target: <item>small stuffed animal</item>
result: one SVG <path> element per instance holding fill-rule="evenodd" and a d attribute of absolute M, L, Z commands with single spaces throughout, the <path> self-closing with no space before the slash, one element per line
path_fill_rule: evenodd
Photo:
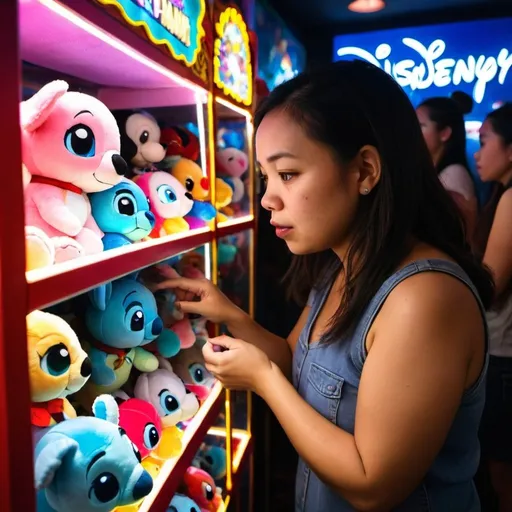
<path fill-rule="evenodd" d="M 151 114 L 145 111 L 120 110 L 114 112 L 121 136 L 121 154 L 131 168 L 127 177 L 132 177 L 152 170 L 156 170 L 155 164 L 163 160 L 166 155 L 166 145 L 160 143 L 161 131 L 157 121 Z"/>
<path fill-rule="evenodd" d="M 175 177 L 168 173 L 161 171 L 157 171 L 137 176 L 134 180 L 144 192 L 149 201 L 152 213 L 156 216 L 156 224 L 150 235 L 153 238 L 190 230 L 189 224 L 183 218 L 189 213 L 193 205 L 192 195 L 188 192 Z"/>
<path fill-rule="evenodd" d="M 164 427 L 171 427 L 182 421 L 192 418 L 199 409 L 199 403 L 194 394 L 187 390 L 180 378 L 174 373 L 170 362 L 162 358 L 159 358 L 159 368 L 155 372 L 143 374 L 137 379 L 134 390 L 135 397 L 152 403 L 157 410 Z"/>
<path fill-rule="evenodd" d="M 230 207 L 225 207 L 223 212 L 230 216 L 234 215 L 234 210 L 232 206 L 241 201 L 245 194 L 245 188 L 241 176 L 247 171 L 249 163 L 247 155 L 243 152 L 235 148 L 219 149 L 216 154 L 216 169 L 218 176 L 232 188 L 233 194 Z"/>
<path fill-rule="evenodd" d="M 114 398 L 108 395 L 102 395 L 96 399 L 93 405 L 94 417 L 81 417 L 63 422 L 51 428 L 38 442 L 35 449 L 35 486 L 37 493 L 37 512 L 108 512 L 119 506 L 127 505 L 139 501 L 151 492 L 154 481 L 141 464 L 141 458 L 137 448 L 119 426 L 119 410 Z"/>
<path fill-rule="evenodd" d="M 181 494 L 175 494 L 166 512 L 200 512 L 200 508 L 193 500 L 186 496 Z"/>
<path fill-rule="evenodd" d="M 201 446 L 193 460 L 192 465 L 205 471 L 216 481 L 223 479 L 226 474 L 226 451 L 223 447 L 214 445 L 208 445 L 203 442 Z"/>
<path fill-rule="evenodd" d="M 68 92 L 68 84 L 60 79 L 46 85 L 31 97 L 20 104 L 23 161 L 32 179 L 25 192 L 25 225 L 39 228 L 52 239 L 55 249 L 55 261 L 59 262 L 88 254 L 94 254 L 103 251 L 102 234 L 91 214 L 90 204 L 86 194 L 105 190 L 117 184 L 128 169 L 126 163 L 120 155 L 120 136 L 114 116 L 101 101 L 89 95 L 76 92 Z"/>
<path fill-rule="evenodd" d="M 181 127 L 176 126 L 168 128 L 164 128 L 161 132 L 161 136 L 160 140 L 162 144 L 166 146 L 166 160 L 181 157 L 195 161 L 198 160 L 200 152 L 200 146 L 199 139 L 191 131 Z"/>
<path fill-rule="evenodd" d="M 36 310 L 31 312 L 26 319 L 29 368 L 32 405 L 31 410 L 31 421 L 33 426 L 42 428 L 49 427 L 66 419 L 76 418 L 76 412 L 66 397 L 76 392 L 82 388 L 90 377 L 92 369 L 91 362 L 86 353 L 82 348 L 74 330 L 62 319 L 55 315 Z"/>
<path fill-rule="evenodd" d="M 100 229 L 105 233 L 102 240 L 105 250 L 127 245 L 141 240 L 149 235 L 155 225 L 155 216 L 150 210 L 148 201 L 144 193 L 137 184 L 130 180 L 123 178 L 119 184 L 112 188 L 105 191 L 92 194 L 88 197 L 91 203 L 92 214 Z"/>
<path fill-rule="evenodd" d="M 186 494 L 198 504 L 201 508 L 201 512 L 216 512 L 222 504 L 222 489 L 217 487 L 212 477 L 203 470 L 192 466 L 186 470 L 183 480 L 186 487 Z"/>
<path fill-rule="evenodd" d="M 90 304 L 85 313 L 86 326 L 94 339 L 89 340 L 90 347 L 88 351 L 91 358 L 93 368 L 91 382 L 101 386 L 112 386 L 109 391 L 117 390 L 126 383 L 131 370 L 132 364 L 141 371 L 153 371 L 157 369 L 158 362 L 155 356 L 140 347 L 145 347 L 158 338 L 157 345 L 158 352 L 166 357 L 170 357 L 178 352 L 180 343 L 176 335 L 168 336 L 168 332 L 164 332 L 162 320 L 158 315 L 155 298 L 145 286 L 136 280 L 137 275 L 133 274 L 96 289 L 89 293 Z"/>
<path fill-rule="evenodd" d="M 204 401 L 208 396 L 212 387 L 216 381 L 212 374 L 206 369 L 201 348 L 197 342 L 190 348 L 182 350 L 175 356 L 171 360 L 173 371 L 184 382 L 188 389 L 194 393 L 200 401 Z"/>

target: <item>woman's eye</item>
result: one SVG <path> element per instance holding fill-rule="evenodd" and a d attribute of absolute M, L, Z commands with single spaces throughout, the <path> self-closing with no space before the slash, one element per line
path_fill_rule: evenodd
<path fill-rule="evenodd" d="M 294 174 L 292 173 L 280 173 L 280 178 L 281 176 L 282 181 L 286 182 L 289 181 L 293 178 Z"/>

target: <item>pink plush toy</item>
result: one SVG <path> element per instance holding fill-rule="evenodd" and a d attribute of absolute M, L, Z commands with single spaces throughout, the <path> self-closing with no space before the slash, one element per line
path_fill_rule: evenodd
<path fill-rule="evenodd" d="M 106 106 L 94 97 L 76 92 L 68 92 L 68 84 L 60 79 L 47 84 L 32 97 L 20 104 L 23 157 L 23 161 L 32 179 L 26 190 L 25 197 L 26 225 L 39 228 L 50 237 L 55 248 L 55 261 L 59 262 L 85 255 L 103 251 L 102 233 L 91 215 L 91 207 L 86 194 L 105 190 L 117 184 L 127 170 L 127 164 L 120 155 L 120 134 L 115 118 Z"/>
<path fill-rule="evenodd" d="M 191 228 L 183 217 L 189 213 L 193 206 L 193 201 L 192 196 L 179 181 L 169 173 L 162 171 L 155 172 L 148 172 L 134 177 L 133 179 L 137 184 L 142 189 L 149 201 L 151 212 L 155 215 L 156 223 L 154 228 L 150 235 L 151 238 L 156 238 L 167 235 L 187 231 Z"/>
<path fill-rule="evenodd" d="M 233 191 L 233 197 L 231 203 L 233 204 L 237 203 L 243 199 L 245 192 L 245 188 L 241 177 L 248 169 L 249 161 L 247 155 L 243 152 L 235 148 L 219 149 L 216 154 L 216 170 L 218 175 L 232 187 Z"/>

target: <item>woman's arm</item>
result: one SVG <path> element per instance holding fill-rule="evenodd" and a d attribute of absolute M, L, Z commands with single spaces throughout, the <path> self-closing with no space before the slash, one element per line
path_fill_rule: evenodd
<path fill-rule="evenodd" d="M 347 433 L 322 416 L 303 400 L 288 381 L 274 365 L 269 371 L 257 390 L 274 412 L 300 456 L 321 479 L 340 493 L 359 511 L 388 510 L 403 501 L 419 484 L 442 447 L 459 406 L 466 384 L 468 371 L 475 344 L 484 347 L 483 321 L 475 299 L 465 285 L 447 275 L 430 273 L 411 277 L 398 286 L 386 301 L 372 330 L 371 348 L 363 369 L 358 397 L 354 435 Z"/>
<path fill-rule="evenodd" d="M 512 189 L 508 189 L 501 198 L 498 204 L 486 247 L 485 253 L 483 261 L 490 269 L 493 275 L 496 287 L 496 297 L 499 297 L 509 284 L 512 277 L 512 231 L 511 227 L 512 211 Z"/>

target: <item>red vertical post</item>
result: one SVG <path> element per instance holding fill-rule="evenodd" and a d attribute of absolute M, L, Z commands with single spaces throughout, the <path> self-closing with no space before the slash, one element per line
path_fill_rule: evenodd
<path fill-rule="evenodd" d="M 2 510 L 30 512 L 35 510 L 31 430 L 30 423 L 30 395 L 28 371 L 25 315 L 27 310 L 27 287 L 25 272 L 24 216 L 19 120 L 20 82 L 20 63 L 18 37 L 18 2 L 14 0 L 0 1 L 0 38 L 2 78 L 0 82 L 0 153 L 2 157 L 2 196 L 0 202 L 0 455 L 0 501 Z"/>

